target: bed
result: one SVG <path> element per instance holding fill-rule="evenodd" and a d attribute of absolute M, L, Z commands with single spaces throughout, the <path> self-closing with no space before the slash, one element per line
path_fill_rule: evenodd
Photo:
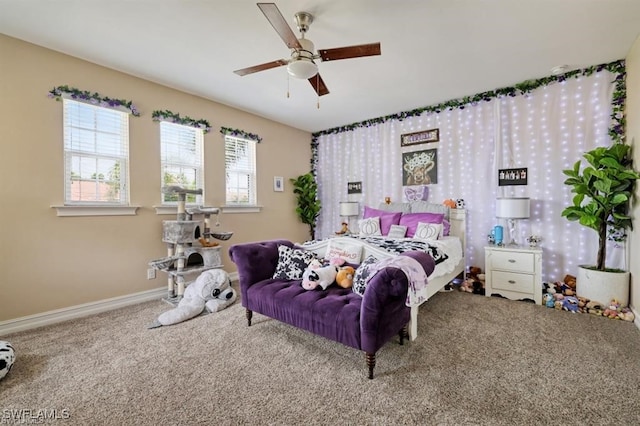
<path fill-rule="evenodd" d="M 464 278 L 465 268 L 465 247 L 466 209 L 446 209 L 445 215 L 450 224 L 449 236 L 428 243 L 431 251 L 426 250 L 436 261 L 436 266 L 432 274 L 428 275 L 427 296 L 425 301 L 441 290 L 455 278 L 460 275 Z M 379 259 L 396 256 L 404 250 L 422 250 L 415 240 L 411 238 L 391 239 L 384 237 L 337 236 L 323 240 L 306 242 L 302 246 L 307 250 L 311 250 L 319 256 L 324 256 L 332 240 L 337 238 L 362 247 L 361 259 L 366 259 L 370 254 Z M 387 211 L 409 213 L 432 212 L 442 207 L 429 203 L 395 203 L 391 205 L 379 206 Z M 412 306 L 409 334 L 412 341 L 417 337 L 417 319 L 419 306 Z M 438 256 L 446 257 L 443 261 L 437 260 Z"/>

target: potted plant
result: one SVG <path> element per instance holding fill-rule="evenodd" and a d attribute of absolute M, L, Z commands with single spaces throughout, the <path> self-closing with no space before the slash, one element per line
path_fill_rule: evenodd
<path fill-rule="evenodd" d="M 308 173 L 290 180 L 294 187 L 294 193 L 297 197 L 298 207 L 297 205 L 296 211 L 302 223 L 309 225 L 311 239 L 315 239 L 316 220 L 319 215 L 321 206 L 320 202 L 317 198 L 317 184 L 312 173 Z"/>
<path fill-rule="evenodd" d="M 580 172 L 581 160 L 576 161 L 572 169 L 562 171 L 568 177 L 564 183 L 572 187 L 571 192 L 575 193 L 573 204 L 563 210 L 562 215 L 571 221 L 575 221 L 597 232 L 599 241 L 595 265 L 580 265 L 577 277 L 577 292 L 580 296 L 603 303 L 608 303 L 615 298 L 624 306 L 628 305 L 629 291 L 629 273 L 623 270 L 607 268 L 606 261 L 607 238 L 608 232 L 624 233 L 628 229 L 632 229 L 632 220 L 629 215 L 630 203 L 636 182 L 640 176 L 632 167 L 632 158 L 630 154 L 630 146 L 622 143 L 615 143 L 608 147 L 599 147 L 587 152 L 583 156 L 589 164 Z"/>

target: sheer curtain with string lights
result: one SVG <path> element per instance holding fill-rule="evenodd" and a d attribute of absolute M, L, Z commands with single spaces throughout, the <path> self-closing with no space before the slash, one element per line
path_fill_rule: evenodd
<path fill-rule="evenodd" d="M 318 136 L 317 178 L 322 209 L 318 224 L 318 238 L 327 237 L 340 228 L 339 201 L 358 201 L 361 215 L 364 204 L 375 208 L 387 197 L 396 202 L 402 201 L 402 155 L 407 149 L 400 146 L 400 135 L 430 129 L 439 129 L 439 141 L 432 145 L 416 146 L 412 150 L 438 148 L 438 181 L 429 187 L 429 202 L 439 203 L 448 198 L 465 199 L 467 211 L 467 239 L 466 264 L 484 268 L 484 247 L 491 228 L 500 222 L 495 216 L 495 197 L 528 197 L 532 200 L 530 218 L 519 223 L 520 241 L 532 234 L 542 236 L 543 258 L 543 279 L 554 281 L 575 270 L 578 264 L 591 262 L 597 242 L 594 232 L 561 217 L 561 211 L 571 203 L 572 195 L 565 185 L 562 170 L 572 167 L 588 149 L 609 144 L 608 130 L 610 122 L 614 75 L 604 70 L 593 74 L 546 85 L 523 95 L 498 98 L 459 108 L 376 124 L 347 131 Z M 498 187 L 498 168 L 528 168 L 528 185 Z M 362 194 L 347 194 L 347 182 L 362 182 Z"/>

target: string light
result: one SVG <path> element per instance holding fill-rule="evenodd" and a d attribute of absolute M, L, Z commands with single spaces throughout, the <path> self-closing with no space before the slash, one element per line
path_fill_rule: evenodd
<path fill-rule="evenodd" d="M 487 234 L 495 223 L 495 197 L 504 193 L 530 197 L 532 201 L 531 218 L 522 222 L 521 231 L 542 236 L 543 258 L 543 281 L 555 281 L 576 270 L 578 264 L 593 263 L 598 237 L 592 231 L 561 217 L 561 211 L 573 201 L 571 191 L 562 185 L 565 178 L 561 170 L 570 168 L 590 148 L 609 144 L 608 128 L 612 109 L 613 74 L 606 71 L 540 87 L 525 95 L 497 98 L 461 109 L 446 109 L 438 113 L 433 112 L 338 133 L 321 135 L 318 139 L 318 178 L 322 208 L 317 235 L 327 236 L 333 233 L 339 223 L 338 201 L 347 199 L 347 181 L 362 181 L 362 195 L 352 195 L 350 199 L 375 208 L 389 195 L 395 203 L 402 201 L 402 151 L 399 138 L 402 134 L 435 128 L 439 129 L 438 156 L 438 183 L 430 186 L 429 202 L 439 203 L 448 198 L 464 198 L 467 208 L 467 241 L 466 264 L 484 267 L 484 250 Z M 528 171 L 528 186 L 497 187 L 497 169 L 526 167 Z M 414 150 L 430 149 L 429 144 L 410 148 Z"/>

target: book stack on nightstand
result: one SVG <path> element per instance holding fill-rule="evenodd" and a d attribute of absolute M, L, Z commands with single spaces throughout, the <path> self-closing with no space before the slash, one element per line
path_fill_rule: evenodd
<path fill-rule="evenodd" d="M 485 273 L 486 277 L 485 286 L 486 296 L 498 295 L 512 300 L 533 300 L 537 304 L 542 304 L 542 276 L 541 272 L 542 262 L 542 250 L 537 247 L 533 248 L 520 246 L 485 246 Z"/>

